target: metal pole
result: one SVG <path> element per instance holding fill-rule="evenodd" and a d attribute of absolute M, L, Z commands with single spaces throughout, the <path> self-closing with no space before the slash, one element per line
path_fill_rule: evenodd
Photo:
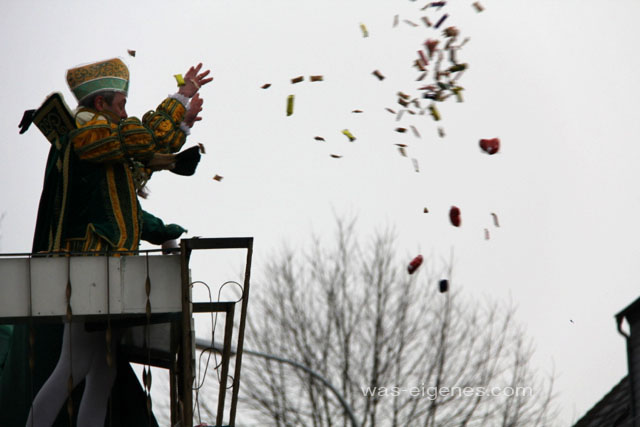
<path fill-rule="evenodd" d="M 360 427 L 360 426 L 350 406 L 336 388 L 325 378 L 308 367 L 292 360 L 265 353 L 244 349 L 243 353 L 286 364 L 302 370 L 319 380 L 327 387 L 331 390 L 338 400 L 349 417 L 353 427 Z M 201 339 L 196 339 L 196 346 L 200 349 L 212 349 L 219 351 L 223 351 L 219 344 L 214 344 L 212 347 L 209 342 Z M 235 350 L 231 349 L 231 354 L 235 354 Z"/>

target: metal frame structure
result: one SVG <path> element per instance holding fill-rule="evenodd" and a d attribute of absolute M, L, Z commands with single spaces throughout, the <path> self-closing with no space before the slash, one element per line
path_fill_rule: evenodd
<path fill-rule="evenodd" d="M 193 313 L 221 313 L 225 315 L 224 341 L 220 366 L 220 381 L 216 419 L 216 426 L 223 426 L 227 388 L 231 388 L 231 399 L 227 425 L 234 426 L 236 418 L 245 327 L 250 286 L 251 265 L 253 252 L 253 237 L 241 238 L 202 238 L 182 239 L 180 243 L 180 301 L 171 312 L 152 312 L 150 302 L 151 290 L 147 259 L 146 312 L 126 313 L 113 313 L 108 310 L 93 314 L 76 315 L 71 309 L 71 260 L 76 254 L 0 254 L 0 268 L 6 258 L 27 258 L 28 284 L 28 312 L 24 316 L 8 315 L 0 310 L 0 323 L 39 322 L 48 322 L 81 317 L 90 320 L 125 321 L 129 325 L 148 325 L 167 322 L 170 326 L 170 338 L 169 351 L 158 351 L 147 348 L 122 347 L 126 357 L 132 362 L 169 369 L 170 376 L 171 424 L 186 427 L 193 426 L 193 386 L 195 378 L 195 333 L 192 327 Z M 240 301 L 193 302 L 191 298 L 190 258 L 194 250 L 211 250 L 216 249 L 247 249 L 242 296 Z M 57 257 L 67 259 L 66 295 L 67 315 L 43 315 L 32 311 L 32 259 Z M 107 267 L 107 306 L 114 295 L 109 295 L 111 284 L 108 273 L 114 253 L 101 255 Z M 235 349 L 233 345 L 235 305 L 241 301 Z M 235 354 L 235 368 L 231 387 L 227 386 L 230 362 Z M 2 275 L 0 273 L 0 285 L 4 285 Z M 142 254 L 159 251 L 138 251 Z M 77 285 L 73 294 L 78 293 Z"/>
<path fill-rule="evenodd" d="M 224 340 L 222 355 L 220 383 L 216 421 L 216 426 L 222 426 L 224 411 L 229 365 L 231 356 L 233 320 L 235 303 L 228 302 L 192 303 L 190 295 L 190 282 L 188 266 L 192 250 L 213 249 L 247 249 L 242 300 L 236 348 L 235 372 L 233 376 L 231 404 L 229 414 L 229 426 L 235 425 L 235 421 L 239 390 L 242 356 L 250 283 L 250 278 L 253 249 L 253 238 L 207 238 L 205 239 L 181 239 L 182 275 L 182 299 L 183 303 L 182 318 L 182 330 L 190 329 L 191 321 L 193 313 L 214 312 L 222 312 L 226 313 Z M 182 363 L 181 382 L 182 392 L 183 425 L 191 425 L 193 417 L 193 395 L 191 391 L 194 380 L 195 336 L 183 332 L 179 356 Z"/>

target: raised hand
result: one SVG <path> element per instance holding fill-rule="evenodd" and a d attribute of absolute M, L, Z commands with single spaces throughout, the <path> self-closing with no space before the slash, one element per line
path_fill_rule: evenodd
<path fill-rule="evenodd" d="M 189 108 L 185 114 L 183 121 L 187 126 L 192 127 L 195 122 L 203 119 L 198 115 L 202 110 L 203 100 L 197 92 L 190 101 Z"/>
<path fill-rule="evenodd" d="M 195 95 L 202 86 L 212 81 L 213 77 L 207 78 L 206 77 L 210 72 L 210 70 L 207 70 L 201 73 L 199 73 L 202 67 L 202 63 L 199 63 L 196 67 L 192 66 L 183 77 L 185 84 L 179 88 L 179 93 L 191 99 Z"/>

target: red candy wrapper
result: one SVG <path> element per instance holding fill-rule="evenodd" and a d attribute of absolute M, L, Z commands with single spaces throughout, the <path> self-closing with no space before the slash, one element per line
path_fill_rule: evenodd
<path fill-rule="evenodd" d="M 480 144 L 481 149 L 490 155 L 492 155 L 498 152 L 500 147 L 500 142 L 499 138 L 494 138 L 492 139 L 480 139 L 479 146 Z"/>
<path fill-rule="evenodd" d="M 449 213 L 449 217 L 452 224 L 453 225 L 457 227 L 461 226 L 461 213 L 459 208 L 455 206 L 452 206 Z"/>
<path fill-rule="evenodd" d="M 422 255 L 418 255 L 410 262 L 407 268 L 409 274 L 412 274 L 419 268 L 423 261 L 423 259 Z"/>

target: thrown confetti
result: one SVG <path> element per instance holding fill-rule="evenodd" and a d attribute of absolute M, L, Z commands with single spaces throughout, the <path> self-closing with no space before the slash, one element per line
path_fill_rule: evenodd
<path fill-rule="evenodd" d="M 448 27 L 443 30 L 443 35 L 446 37 L 456 37 L 459 35 L 459 31 L 456 27 L 452 26 L 450 27 Z"/>
<path fill-rule="evenodd" d="M 390 108 L 385 108 L 386 110 L 392 114 L 396 114 L 396 111 Z"/>
<path fill-rule="evenodd" d="M 399 127 L 395 129 L 395 131 L 401 133 L 405 133 L 407 129 L 405 128 Z"/>
<path fill-rule="evenodd" d="M 455 227 L 459 227 L 461 224 L 461 213 L 459 208 L 455 206 L 450 207 L 449 216 L 451 222 Z"/>
<path fill-rule="evenodd" d="M 443 22 L 445 21 L 448 16 L 448 14 L 444 14 L 438 21 L 434 27 L 434 28 L 438 29 Z"/>
<path fill-rule="evenodd" d="M 266 89 L 270 87 L 271 85 L 271 83 L 267 83 L 261 86 L 262 89 Z"/>
<path fill-rule="evenodd" d="M 413 125 L 410 126 L 410 127 L 414 134 L 417 138 L 420 138 L 421 136 L 419 132 L 415 126 Z"/>
<path fill-rule="evenodd" d="M 356 140 L 356 139 L 348 129 L 345 129 L 341 132 L 346 136 L 347 136 L 350 141 L 352 142 Z"/>
<path fill-rule="evenodd" d="M 488 229 L 486 227 L 484 230 L 485 240 L 489 240 L 490 238 L 490 233 Z"/>
<path fill-rule="evenodd" d="M 418 255 L 410 262 L 407 268 L 408 274 L 412 274 L 419 268 L 423 261 L 423 259 L 422 255 Z"/>
<path fill-rule="evenodd" d="M 438 110 L 435 106 L 436 105 L 431 105 L 427 108 L 429 108 L 430 112 L 435 121 L 439 121 L 441 118 L 440 114 Z"/>
<path fill-rule="evenodd" d="M 289 95 L 287 99 L 287 105 L 286 112 L 287 116 L 289 116 L 293 114 L 294 102 L 294 95 Z"/>
<path fill-rule="evenodd" d="M 393 27 L 396 27 L 398 25 L 399 21 L 399 15 L 396 15 L 394 16 Z"/>
<path fill-rule="evenodd" d="M 323 81 L 323 76 L 321 75 L 313 75 L 311 76 L 310 77 L 310 81 L 313 82 Z"/>
<path fill-rule="evenodd" d="M 473 5 L 477 12 L 482 12 L 484 9 L 484 7 L 478 2 L 474 2 Z"/>
<path fill-rule="evenodd" d="M 206 154 L 205 148 L 203 144 L 202 143 L 198 143 L 199 150 L 202 154 Z"/>
<path fill-rule="evenodd" d="M 404 22 L 409 25 L 413 27 L 417 27 L 419 25 L 409 20 L 405 19 Z"/>
<path fill-rule="evenodd" d="M 495 213 L 491 213 L 495 227 L 500 227 L 500 226 L 499 222 L 498 217 Z"/>
<path fill-rule="evenodd" d="M 304 76 L 299 76 L 291 79 L 291 83 L 294 84 L 301 82 L 304 80 Z"/>
<path fill-rule="evenodd" d="M 432 24 L 428 18 L 429 17 L 424 16 L 421 18 L 423 22 L 424 22 L 427 27 L 431 27 L 432 25 Z"/>
<path fill-rule="evenodd" d="M 425 42 L 425 45 L 429 53 L 429 57 L 432 57 L 433 53 L 437 50 L 437 45 L 439 44 L 439 40 L 429 39 Z"/>
<path fill-rule="evenodd" d="M 398 149 L 400 153 L 403 157 L 407 157 L 407 154 L 404 146 L 399 146 Z"/>
<path fill-rule="evenodd" d="M 363 113 L 363 111 L 358 109 L 354 109 L 356 110 L 352 110 L 352 113 Z"/>
<path fill-rule="evenodd" d="M 175 74 L 174 77 L 176 80 L 178 86 L 181 86 L 185 85 L 185 82 L 183 77 L 182 74 Z"/>
<path fill-rule="evenodd" d="M 342 158 L 342 155 L 332 154 L 329 155 L 333 158 Z"/>
<path fill-rule="evenodd" d="M 213 181 L 214 180 L 219 182 L 223 180 L 223 176 L 217 175 L 217 174 L 213 177 Z"/>
<path fill-rule="evenodd" d="M 446 293 L 449 287 L 449 284 L 447 279 L 443 279 L 439 281 L 439 289 L 440 293 Z"/>
<path fill-rule="evenodd" d="M 427 58 L 424 54 L 422 50 L 420 50 L 416 53 L 418 53 L 420 61 L 420 65 L 421 65 L 424 67 L 429 64 L 427 63 L 429 62 Z"/>
<path fill-rule="evenodd" d="M 314 137 L 315 140 L 320 141 L 325 141 L 325 139 L 324 138 L 320 136 L 318 136 Z"/>
<path fill-rule="evenodd" d="M 127 50 L 128 54 L 133 57 L 137 56 L 136 55 L 136 51 L 134 50 Z"/>
<path fill-rule="evenodd" d="M 480 139 L 480 143 L 479 144 L 481 149 L 490 155 L 492 155 L 498 152 L 500 148 L 500 142 L 499 138 L 494 138 L 492 139 Z"/>
<path fill-rule="evenodd" d="M 463 88 L 461 87 L 456 86 L 456 87 L 451 88 L 451 90 L 455 95 L 457 99 L 457 102 L 463 102 L 464 100 L 462 94 L 462 92 Z"/>
<path fill-rule="evenodd" d="M 429 213 L 429 211 L 427 207 L 424 207 L 423 212 L 424 213 Z"/>
<path fill-rule="evenodd" d="M 440 127 L 438 129 L 438 133 L 441 138 L 445 137 L 446 136 L 444 128 Z"/>
<path fill-rule="evenodd" d="M 374 70 L 372 74 L 376 76 L 379 80 L 384 80 L 385 78 L 385 76 L 378 70 Z"/>
<path fill-rule="evenodd" d="M 416 158 L 413 158 L 411 159 L 414 167 L 415 172 L 418 173 L 420 172 L 418 161 Z"/>
<path fill-rule="evenodd" d="M 365 25 L 361 23 L 360 26 L 361 30 L 363 34 L 363 37 L 368 37 L 369 35 L 368 31 Z"/>
<path fill-rule="evenodd" d="M 452 66 L 447 70 L 450 72 L 458 72 L 466 70 L 468 67 L 469 66 L 465 63 L 463 64 L 456 64 Z"/>

